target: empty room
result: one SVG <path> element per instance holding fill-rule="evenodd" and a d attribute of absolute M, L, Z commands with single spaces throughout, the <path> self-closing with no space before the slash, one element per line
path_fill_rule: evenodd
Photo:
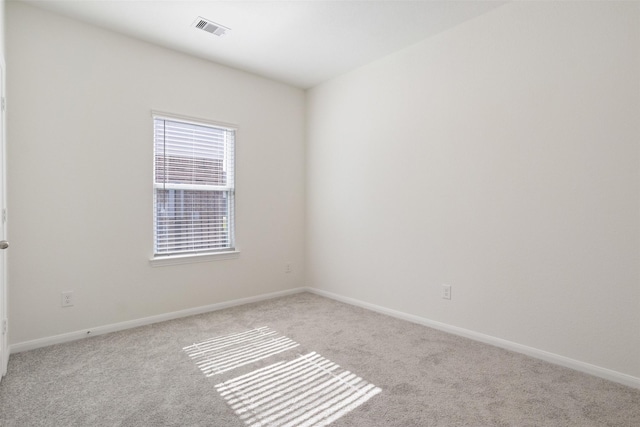
<path fill-rule="evenodd" d="M 640 1 L 382 1 L 0 0 L 0 219 L 0 426 L 359 426 L 640 426 Z"/>

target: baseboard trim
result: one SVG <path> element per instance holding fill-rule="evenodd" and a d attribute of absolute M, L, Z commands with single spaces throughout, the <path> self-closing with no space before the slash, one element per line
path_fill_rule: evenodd
<path fill-rule="evenodd" d="M 67 333 L 23 342 L 17 343 L 9 346 L 9 353 L 12 354 L 48 346 L 77 340 L 85 338 L 147 325 L 169 320 L 220 310 L 232 307 L 276 298 L 308 291 L 306 288 L 295 288 L 287 290 L 280 291 L 208 305 L 163 314 L 107 325 Z"/>
<path fill-rule="evenodd" d="M 369 303 L 312 287 L 308 287 L 304 290 L 314 294 L 397 318 L 419 324 L 453 334 L 522 354 L 572 369 L 634 388 L 640 389 L 640 378 L 559 355 L 495 337 L 421 317 Z"/>
<path fill-rule="evenodd" d="M 353 298 L 311 287 L 301 287 L 280 291 L 203 306 L 107 325 L 67 333 L 13 344 L 9 346 L 9 353 L 12 354 L 85 338 L 152 324 L 160 322 L 224 309 L 232 307 L 300 293 L 305 291 L 341 302 L 429 327 L 522 354 L 635 388 L 640 389 L 640 378 L 559 355 L 470 330 L 450 325 L 366 302 Z"/>

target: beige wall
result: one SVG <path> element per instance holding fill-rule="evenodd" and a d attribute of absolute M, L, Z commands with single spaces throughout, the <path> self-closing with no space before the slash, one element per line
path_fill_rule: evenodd
<path fill-rule="evenodd" d="M 306 285 L 640 377 L 640 187 L 638 144 L 640 133 L 640 6 L 636 3 L 513 3 L 309 91 L 305 110 L 305 94 L 297 89 L 140 42 L 13 2 L 7 6 L 9 196 L 11 248 L 9 256 L 10 342 L 14 343 Z M 240 127 L 237 151 L 237 215 L 239 259 L 152 269 L 147 262 L 151 252 L 151 109 L 233 123 Z M 76 302 L 73 308 L 60 308 L 60 291 L 74 290 Z M 440 299 L 441 283 L 453 285 L 453 300 Z M 293 263 L 294 273 L 284 274 L 286 262 Z M 305 119 L 308 126 L 305 161 Z"/>
<path fill-rule="evenodd" d="M 640 378 L 639 172 L 640 108 L 640 3 L 588 2 L 515 2 L 313 89 L 308 93 L 307 188 L 307 284 L 337 294 L 477 332 Z M 439 296 L 444 283 L 452 285 L 452 301 L 444 300 Z"/>
<path fill-rule="evenodd" d="M 8 97 L 12 100 L 8 112 L 9 190 L 11 247 L 9 286 L 10 343 L 14 343 L 302 286 L 303 282 L 304 160 L 304 92 L 266 79 L 200 60 L 70 20 L 23 4 L 9 3 L 7 9 Z M 152 109 L 238 125 L 236 162 L 237 244 L 242 253 L 238 259 L 176 266 L 152 267 L 148 263 L 152 252 Z M 75 307 L 61 309 L 60 292 L 74 290 Z M 293 273 L 285 274 L 285 263 L 293 263 Z"/>

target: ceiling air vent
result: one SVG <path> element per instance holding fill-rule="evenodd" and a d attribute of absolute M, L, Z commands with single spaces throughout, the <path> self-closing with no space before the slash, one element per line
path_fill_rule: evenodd
<path fill-rule="evenodd" d="M 201 17 L 199 17 L 194 21 L 193 26 L 220 37 L 230 30 L 230 29 L 221 25 Z"/>

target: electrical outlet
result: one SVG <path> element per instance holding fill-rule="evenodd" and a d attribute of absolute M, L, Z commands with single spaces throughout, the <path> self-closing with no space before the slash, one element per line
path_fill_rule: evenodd
<path fill-rule="evenodd" d="M 285 273 L 290 273 L 292 272 L 292 268 L 291 263 L 287 263 L 285 266 Z"/>
<path fill-rule="evenodd" d="M 62 292 L 61 297 L 62 297 L 61 304 L 62 307 L 65 307 L 74 306 L 73 293 L 72 291 L 68 291 L 66 292 Z"/>
<path fill-rule="evenodd" d="M 445 299 L 450 300 L 451 298 L 451 286 L 449 285 L 443 284 L 442 287 L 442 298 Z"/>

